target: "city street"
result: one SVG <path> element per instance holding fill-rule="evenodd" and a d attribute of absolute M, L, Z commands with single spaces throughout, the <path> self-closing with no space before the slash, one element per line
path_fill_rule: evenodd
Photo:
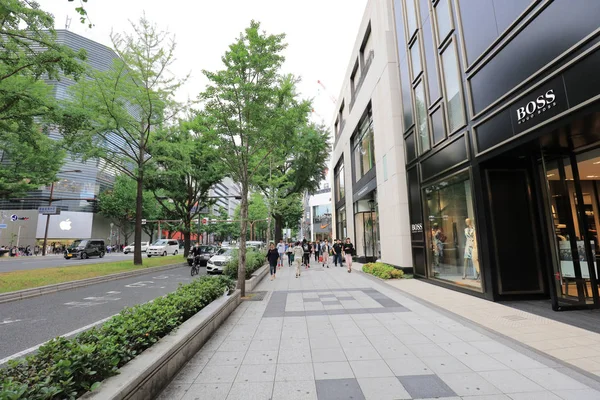
<path fill-rule="evenodd" d="M 10 357 L 37 346 L 57 336 L 74 334 L 102 322 L 128 306 L 144 303 L 175 290 L 179 284 L 191 281 L 190 268 L 186 266 L 129 278 L 107 282 L 18 301 L 2 304 L 0 320 L 0 365 Z M 202 267 L 199 275 L 204 275 L 207 270 Z"/>
<path fill-rule="evenodd" d="M 4 258 L 0 259 L 0 273 L 5 272 L 21 270 L 27 270 L 45 268 L 81 265 L 119 261 L 132 260 L 133 258 L 133 253 L 126 254 L 120 253 L 112 253 L 110 254 L 106 254 L 104 258 L 93 257 L 85 260 L 75 259 L 66 260 L 62 255 L 34 256 Z M 144 259 L 146 256 L 144 253 L 143 255 Z"/>

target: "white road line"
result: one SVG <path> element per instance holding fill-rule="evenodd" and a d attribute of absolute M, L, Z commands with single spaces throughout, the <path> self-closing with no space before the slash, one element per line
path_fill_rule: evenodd
<path fill-rule="evenodd" d="M 32 347 L 2 359 L 0 359 L 0 365 L 1 365 L 9 361 L 23 356 L 35 351 L 42 346 L 50 341 L 50 340 Z M 68 337 L 72 336 L 89 329 L 104 322 L 119 314 L 116 314 L 100 320 L 70 332 L 60 336 L 64 337 Z"/>

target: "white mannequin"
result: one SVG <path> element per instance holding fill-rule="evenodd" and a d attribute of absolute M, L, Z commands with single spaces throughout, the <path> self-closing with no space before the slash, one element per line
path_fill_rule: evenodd
<path fill-rule="evenodd" d="M 465 220 L 466 226 L 465 231 L 465 238 L 466 238 L 464 254 L 464 260 L 463 279 L 466 279 L 466 275 L 467 269 L 469 265 L 469 261 L 473 262 L 474 258 L 473 257 L 473 252 L 475 240 L 475 230 L 473 226 L 472 221 L 469 217 Z"/>

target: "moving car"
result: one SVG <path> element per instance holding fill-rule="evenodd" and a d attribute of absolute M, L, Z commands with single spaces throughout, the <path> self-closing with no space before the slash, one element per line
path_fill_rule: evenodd
<path fill-rule="evenodd" d="M 157 256 L 165 256 L 169 254 L 177 255 L 179 250 L 179 241 L 172 239 L 159 239 L 150 246 L 148 247 L 147 252 L 147 256 L 150 257 L 154 255 Z"/>
<path fill-rule="evenodd" d="M 84 259 L 86 259 L 90 257 L 97 256 L 101 258 L 104 257 L 105 251 L 105 244 L 104 240 L 100 239 L 79 239 L 81 240 L 76 240 L 65 250 L 64 257 L 66 259 L 70 259 L 74 257 Z"/>
<path fill-rule="evenodd" d="M 215 255 L 218 249 L 216 246 L 206 245 L 200 245 L 200 266 L 206 266 L 209 259 L 214 255 Z M 193 262 L 192 249 L 190 249 L 190 252 L 187 257 L 187 262 L 190 267 Z"/>
<path fill-rule="evenodd" d="M 230 247 L 231 248 L 220 248 L 215 255 L 210 258 L 207 264 L 207 274 L 222 274 L 225 267 L 232 258 L 235 249 Z"/>
<path fill-rule="evenodd" d="M 124 254 L 127 254 L 134 251 L 134 249 L 135 243 L 131 243 L 131 244 L 125 247 L 123 251 Z M 148 248 L 149 244 L 149 242 L 141 242 L 141 250 L 142 252 L 146 252 Z"/>

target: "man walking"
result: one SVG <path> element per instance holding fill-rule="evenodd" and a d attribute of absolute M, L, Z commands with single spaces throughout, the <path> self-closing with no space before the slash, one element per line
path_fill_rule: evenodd
<path fill-rule="evenodd" d="M 277 267 L 277 263 L 279 259 L 279 256 L 274 244 L 275 243 L 271 243 L 268 251 L 266 257 L 269 263 L 270 267 L 271 280 L 275 279 L 276 277 Z"/>
<path fill-rule="evenodd" d="M 328 261 L 329 253 L 331 249 L 328 243 L 328 242 L 327 238 L 322 245 L 321 248 L 322 257 L 323 267 L 325 267 L 329 268 L 329 263 Z"/>
<path fill-rule="evenodd" d="M 305 264 L 306 268 L 310 268 L 310 261 L 311 245 L 304 239 L 302 244 L 303 252 L 303 263 Z"/>
<path fill-rule="evenodd" d="M 334 264 L 337 268 L 338 260 L 341 268 L 342 266 L 342 245 L 340 239 L 337 239 L 332 247 L 334 262 Z"/>
<path fill-rule="evenodd" d="M 283 266 L 283 262 L 285 251 L 285 244 L 282 239 L 281 238 L 277 246 L 277 251 L 279 255 L 278 266 L 281 267 Z"/>

